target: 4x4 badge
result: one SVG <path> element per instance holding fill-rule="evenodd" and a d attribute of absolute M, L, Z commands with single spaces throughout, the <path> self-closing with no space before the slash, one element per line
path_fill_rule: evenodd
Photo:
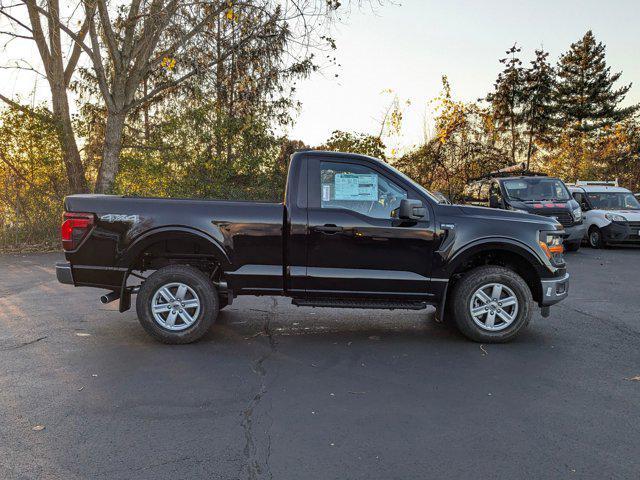
<path fill-rule="evenodd" d="M 139 215 L 108 214 L 105 214 L 100 217 L 101 221 L 112 223 L 119 222 L 124 222 L 137 223 L 139 220 Z"/>

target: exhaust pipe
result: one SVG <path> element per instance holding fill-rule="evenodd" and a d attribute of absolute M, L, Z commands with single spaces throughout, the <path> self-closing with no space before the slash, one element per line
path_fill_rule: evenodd
<path fill-rule="evenodd" d="M 102 304 L 106 304 L 116 300 L 120 298 L 120 293 L 118 292 L 113 291 L 100 297 L 100 300 Z"/>

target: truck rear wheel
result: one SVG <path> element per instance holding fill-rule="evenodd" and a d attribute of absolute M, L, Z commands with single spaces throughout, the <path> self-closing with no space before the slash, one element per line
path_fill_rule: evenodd
<path fill-rule="evenodd" d="M 531 318 L 533 301 L 529 287 L 523 279 L 513 271 L 507 268 L 498 266 L 482 266 L 468 272 L 454 287 L 452 308 L 456 325 L 466 337 L 477 342 L 492 343 L 509 342 L 527 326 Z"/>
<path fill-rule="evenodd" d="M 218 295 L 214 286 L 204 273 L 193 267 L 185 265 L 171 265 L 158 270 L 148 277 L 142 285 L 137 295 L 136 306 L 138 318 L 143 328 L 158 341 L 169 344 L 184 344 L 194 342 L 203 336 L 209 329 L 217 317 L 219 309 Z"/>

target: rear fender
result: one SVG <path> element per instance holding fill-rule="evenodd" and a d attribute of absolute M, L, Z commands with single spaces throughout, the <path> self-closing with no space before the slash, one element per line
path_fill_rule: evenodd
<path fill-rule="evenodd" d="M 130 308 L 130 301 L 131 293 L 127 286 L 127 280 L 135 262 L 148 248 L 157 243 L 168 240 L 181 240 L 194 241 L 199 244 L 205 246 L 207 254 L 211 254 L 220 265 L 223 270 L 228 270 L 231 266 L 230 261 L 222 246 L 210 236 L 198 230 L 185 227 L 162 227 L 145 233 L 135 240 L 124 253 L 118 258 L 118 265 L 128 269 L 120 289 L 120 300 L 119 311 L 124 312 Z"/>
<path fill-rule="evenodd" d="M 136 239 L 118 259 L 117 264 L 124 267 L 131 267 L 141 254 L 151 246 L 157 243 L 168 240 L 182 240 L 193 241 L 205 247 L 208 253 L 212 255 L 220 264 L 223 270 L 227 270 L 231 268 L 231 262 L 223 247 L 213 238 L 209 235 L 201 231 L 186 227 L 161 227 L 145 233 Z"/>

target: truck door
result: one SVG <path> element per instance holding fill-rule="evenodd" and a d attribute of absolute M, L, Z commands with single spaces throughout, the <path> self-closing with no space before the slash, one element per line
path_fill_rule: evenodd
<path fill-rule="evenodd" d="M 359 297 L 424 301 L 434 296 L 430 276 L 434 239 L 434 218 L 429 202 L 396 174 L 372 161 L 328 156 L 308 156 L 308 205 L 307 258 L 305 288 L 308 297 L 355 298 Z M 424 203 L 426 216 L 418 221 L 397 219 L 397 210 L 403 198 L 418 199 Z"/>

